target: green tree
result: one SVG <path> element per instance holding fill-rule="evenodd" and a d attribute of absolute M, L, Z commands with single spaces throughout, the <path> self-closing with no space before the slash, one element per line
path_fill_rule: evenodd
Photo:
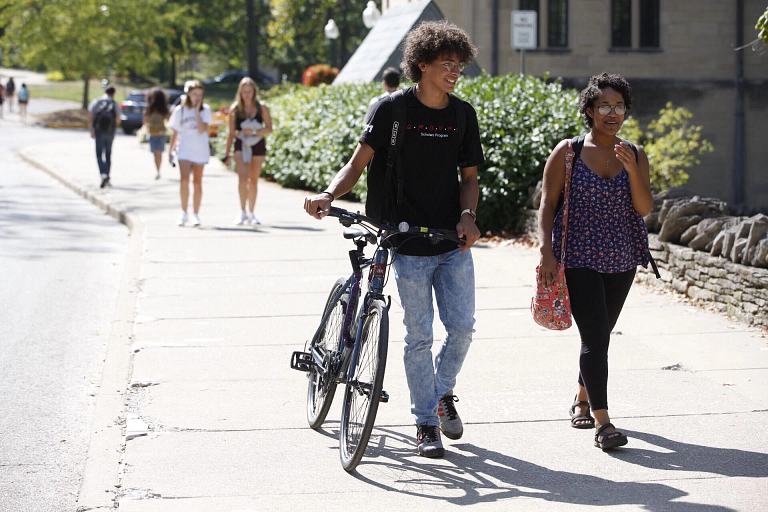
<path fill-rule="evenodd" d="M 333 18 L 339 27 L 340 35 L 335 44 L 341 57 L 340 61 L 342 65 L 346 62 L 354 49 L 360 44 L 366 33 L 362 20 L 362 13 L 367 3 L 365 0 L 271 0 L 271 17 L 267 29 L 272 60 L 280 70 L 295 79 L 299 78 L 308 66 L 319 63 L 330 63 L 330 41 L 324 36 L 324 27 L 329 18 Z"/>
<path fill-rule="evenodd" d="M 0 0 L 0 24 L 6 28 L 1 42 L 5 53 L 15 56 L 15 64 L 33 68 L 42 67 L 81 77 L 84 81 L 83 109 L 88 105 L 88 79 L 108 74 L 110 68 L 121 71 L 142 72 L 151 68 L 159 60 L 157 38 L 168 31 L 168 9 L 162 0 L 111 1 L 107 0 Z"/>
<path fill-rule="evenodd" d="M 758 36 L 759 40 L 762 40 L 763 44 L 768 44 L 768 6 L 765 11 L 762 15 L 758 20 L 755 28 L 758 32 Z"/>
<path fill-rule="evenodd" d="M 693 114 L 683 107 L 675 108 L 669 101 L 659 113 L 659 117 L 649 123 L 647 131 L 643 133 L 637 120 L 633 118 L 628 119 L 622 127 L 620 136 L 628 140 L 641 144 L 648 157 L 650 169 L 651 187 L 657 192 L 687 183 L 689 176 L 687 170 L 700 164 L 699 155 L 713 151 L 713 145 L 701 136 L 702 127 L 689 124 Z"/>

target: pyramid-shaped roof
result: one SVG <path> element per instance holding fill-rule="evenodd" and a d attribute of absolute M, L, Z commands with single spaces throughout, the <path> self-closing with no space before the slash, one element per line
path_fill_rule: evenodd
<path fill-rule="evenodd" d="M 422 21 L 439 20 L 444 19 L 443 14 L 432 0 L 417 0 L 417 1 L 401 4 L 386 11 L 381 17 L 334 80 L 333 84 L 356 82 L 380 81 L 383 70 L 391 66 L 399 69 L 402 58 L 402 44 L 409 31 Z M 474 62 L 462 73 L 469 76 L 476 76 L 480 74 L 480 67 Z"/>

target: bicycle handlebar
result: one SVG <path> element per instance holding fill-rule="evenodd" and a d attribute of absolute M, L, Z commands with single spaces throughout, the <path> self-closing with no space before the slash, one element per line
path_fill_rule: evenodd
<path fill-rule="evenodd" d="M 344 209 L 336 207 L 331 207 L 328 216 L 336 217 L 343 226 L 348 227 L 354 224 L 367 224 L 380 230 L 398 234 L 422 236 L 429 239 L 435 243 L 445 240 L 454 242 L 460 245 L 465 245 L 465 240 L 458 237 L 456 230 L 451 230 L 435 229 L 423 227 L 411 227 L 405 222 L 401 222 L 397 227 L 391 224 L 378 222 L 375 220 L 362 214 L 350 212 Z"/>

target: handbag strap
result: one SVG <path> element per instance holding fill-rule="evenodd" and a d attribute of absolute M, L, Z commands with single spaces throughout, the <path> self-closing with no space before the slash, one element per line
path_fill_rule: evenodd
<path fill-rule="evenodd" d="M 569 208 L 569 197 L 573 162 L 574 152 L 571 140 L 568 140 L 565 157 L 566 162 L 565 167 L 565 184 L 564 188 L 563 213 L 561 248 L 561 256 L 560 261 L 562 265 L 565 265 L 566 243 L 567 227 Z"/>

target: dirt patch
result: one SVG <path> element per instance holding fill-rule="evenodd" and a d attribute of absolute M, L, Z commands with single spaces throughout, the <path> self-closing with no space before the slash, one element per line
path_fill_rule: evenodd
<path fill-rule="evenodd" d="M 63 110 L 39 116 L 38 118 L 40 123 L 51 128 L 63 128 L 82 127 L 84 128 L 88 126 L 88 112 L 84 109 L 72 109 L 68 110 Z"/>

